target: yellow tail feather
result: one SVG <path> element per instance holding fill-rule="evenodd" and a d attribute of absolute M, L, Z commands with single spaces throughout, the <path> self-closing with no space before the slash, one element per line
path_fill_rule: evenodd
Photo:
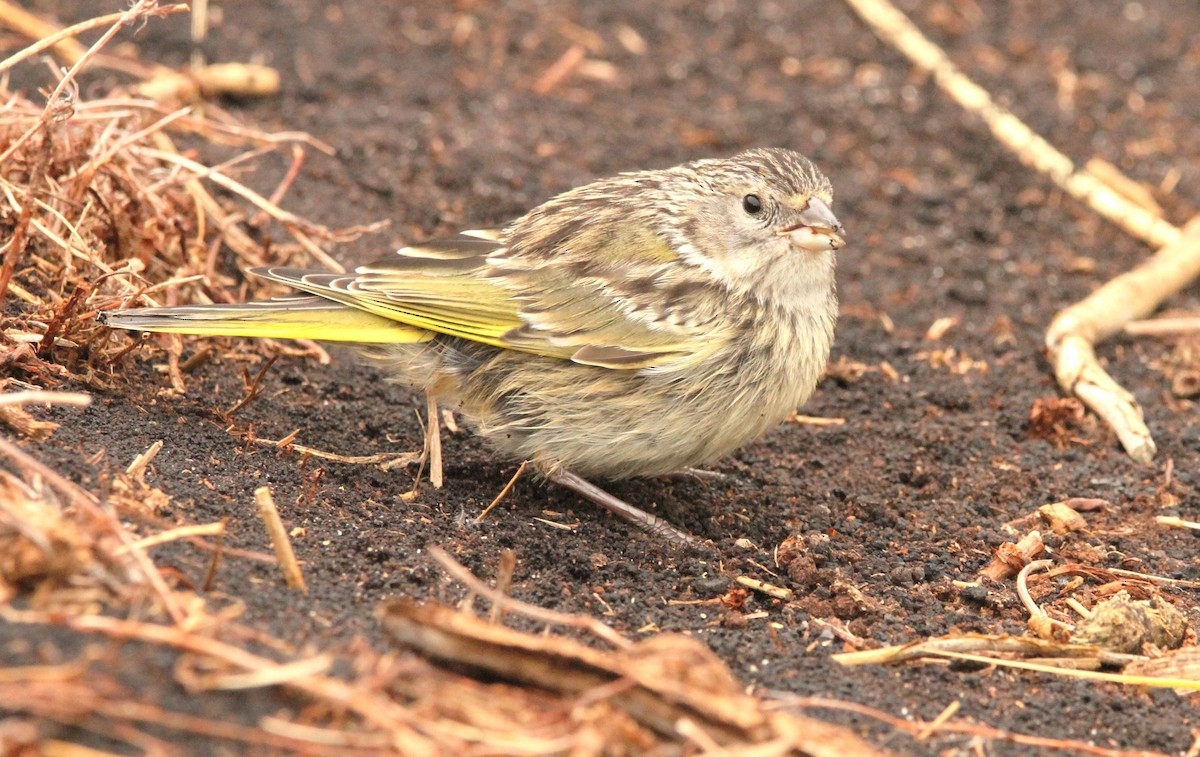
<path fill-rule="evenodd" d="M 369 343 L 412 343 L 428 341 L 435 336 L 431 332 L 318 297 L 293 297 L 245 304 L 148 308 L 105 313 L 101 319 L 108 325 L 132 330 L 200 335 L 307 339 Z"/>

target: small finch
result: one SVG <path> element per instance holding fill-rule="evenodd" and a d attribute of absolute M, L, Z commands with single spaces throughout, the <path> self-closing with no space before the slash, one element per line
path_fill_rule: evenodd
<path fill-rule="evenodd" d="M 560 194 L 499 230 L 478 230 L 401 249 L 393 255 L 346 274 L 285 268 L 250 269 L 252 274 L 288 285 L 307 294 L 245 304 L 137 309 L 108 313 L 109 325 L 135 330 L 197 334 L 322 339 L 362 343 L 367 356 L 383 362 L 394 381 L 426 391 L 440 403 L 456 408 L 495 449 L 516 460 L 529 460 L 547 478 L 656 534 L 685 543 L 693 537 L 588 482 L 667 474 L 711 463 L 782 421 L 812 393 L 828 359 L 836 318 L 835 251 L 843 245 L 842 226 L 831 210 L 832 192 L 828 179 L 805 157 L 785 149 L 754 149 L 724 160 L 701 160 L 666 169 L 621 174 Z"/>

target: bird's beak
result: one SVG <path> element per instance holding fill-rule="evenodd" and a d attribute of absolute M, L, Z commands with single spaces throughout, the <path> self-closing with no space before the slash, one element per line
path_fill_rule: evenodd
<path fill-rule="evenodd" d="M 808 199 L 806 208 L 799 214 L 799 222 L 777 231 L 782 236 L 787 236 L 795 247 L 812 252 L 819 252 L 839 249 L 845 245 L 843 237 L 844 229 L 827 204 L 814 197 Z"/>

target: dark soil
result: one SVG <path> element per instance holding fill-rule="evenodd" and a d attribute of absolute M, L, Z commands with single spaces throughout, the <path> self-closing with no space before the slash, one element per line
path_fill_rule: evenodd
<path fill-rule="evenodd" d="M 253 489 L 270 483 L 311 588 L 306 597 L 286 589 L 271 565 L 224 561 L 216 589 L 246 603 L 246 621 L 298 645 L 337 650 L 362 636 L 383 648 L 373 610 L 398 595 L 455 601 L 462 593 L 426 558 L 425 545 L 441 545 L 481 576 L 490 577 L 504 548 L 520 557 L 512 594 L 539 605 L 598 616 L 630 636 L 679 630 L 702 638 L 752 687 L 861 702 L 895 715 L 932 718 L 957 699 L 961 717 L 1018 732 L 1170 753 L 1186 751 L 1200 722 L 1191 704 L 1174 694 L 1011 671 L 932 666 L 842 668 L 829 658 L 846 647 L 829 631 L 831 622 L 874 644 L 891 644 L 958 631 L 1022 633 L 1025 617 L 1010 582 L 965 589 L 999 544 L 1020 535 L 1003 525 L 1067 497 L 1096 497 L 1111 502 L 1062 546 L 1092 545 L 1096 564 L 1188 579 L 1200 578 L 1195 535 L 1154 525 L 1159 513 L 1196 519 L 1200 429 L 1194 404 L 1169 393 L 1173 342 L 1117 337 L 1099 350 L 1108 370 L 1142 401 L 1160 451 L 1152 466 L 1131 462 L 1105 427 L 1087 420 L 1049 438 L 1028 422 L 1035 403 L 1060 397 L 1042 347 L 1042 332 L 1056 311 L 1147 256 L 1148 250 L 1025 167 L 839 3 L 794 2 L 406 3 L 247 0 L 227 5 L 205 48 L 212 61 L 263 59 L 284 74 L 279 98 L 225 104 L 266 129 L 304 129 L 337 148 L 335 159 L 313 153 L 284 204 L 293 211 L 334 227 L 390 219 L 391 228 L 337 251 L 349 265 L 423 237 L 501 223 L 556 193 L 605 174 L 777 144 L 806 153 L 831 176 L 849 242 L 838 263 L 842 312 L 833 359 L 866 365 L 865 374 L 836 371 L 801 413 L 846 419 L 843 426 L 782 426 L 718 465 L 723 483 L 640 481 L 612 486 L 613 492 L 715 542 L 725 557 L 717 562 L 680 553 L 565 493 L 526 477 L 480 526 L 472 521 L 516 470 L 466 433 L 446 438 L 446 487 L 405 501 L 412 474 L 285 455 L 230 434 L 220 415 L 244 395 L 243 365 L 219 360 L 189 375 L 186 397 L 163 397 L 162 354 L 127 359 L 116 390 L 86 409 L 46 412 L 64 425 L 49 441 L 25 446 L 85 485 L 163 439 L 148 480 L 172 496 L 169 518 L 201 523 L 230 518 L 230 546 L 271 550 L 253 506 Z M 1200 6 L 1149 0 L 1119 4 L 903 2 L 914 21 L 975 78 L 1074 160 L 1102 157 L 1151 187 L 1176 223 L 1200 208 Z M 240 428 L 276 440 L 299 428 L 298 443 L 348 455 L 419 449 L 421 399 L 339 348 L 330 367 L 281 357 L 265 378 L 263 394 L 234 417 Z M 571 76 L 544 95 L 533 91 L 537 79 L 578 39 L 617 68 L 611 82 Z M 186 19 L 153 22 L 132 38 L 143 58 L 180 66 L 188 58 Z M 814 711 L 914 754 L 937 755 L 969 747 L 965 736 L 938 736 L 918 743 L 838 712 Z M 742 608 L 676 602 L 720 598 L 741 574 L 787 586 L 799 597 L 790 604 L 751 593 Z M 111 3 L 33 1 L 33 9 L 69 22 L 108 10 Z M 167 546 L 155 559 L 199 583 L 208 555 Z M 806 560 L 777 568 L 772 551 L 797 535 L 808 544 Z M 1159 489 L 1171 459 L 1178 506 L 1163 510 Z M 936 342 L 924 334 L 942 316 L 961 320 Z M 619 41 L 626 25 L 646 42 L 638 55 Z M 1031 754 L 1032 748 L 994 742 L 990 755 Z M 259 175 L 250 182 L 269 193 L 275 177 Z M 1195 596 L 1167 593 L 1187 611 Z M 1194 291 L 1171 306 L 1196 306 Z M 97 468 L 80 461 L 104 449 Z"/>

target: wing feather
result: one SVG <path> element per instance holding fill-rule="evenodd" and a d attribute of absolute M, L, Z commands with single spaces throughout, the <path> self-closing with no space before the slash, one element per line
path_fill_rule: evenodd
<path fill-rule="evenodd" d="M 254 269 L 252 273 L 409 326 L 505 348 L 620 370 L 680 367 L 708 357 L 714 345 L 732 336 L 719 328 L 719 301 L 694 288 L 680 287 L 677 274 L 682 265 L 659 240 L 640 240 L 626 232 L 604 242 L 622 244 L 622 249 L 603 249 L 589 257 L 577 237 L 593 233 L 576 224 L 558 235 L 543 235 L 550 249 L 514 251 L 505 245 L 505 232 L 477 230 L 400 249 L 393 255 L 344 274 L 285 268 Z M 624 245 L 635 251 L 649 249 L 646 259 L 631 258 Z"/>

